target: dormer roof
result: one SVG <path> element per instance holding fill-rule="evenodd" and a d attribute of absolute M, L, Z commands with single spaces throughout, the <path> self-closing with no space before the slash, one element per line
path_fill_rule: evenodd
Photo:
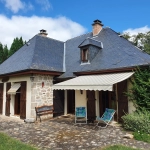
<path fill-rule="evenodd" d="M 81 48 L 88 45 L 92 45 L 100 48 L 103 48 L 103 46 L 102 42 L 88 37 L 89 38 L 87 38 L 77 47 Z"/>

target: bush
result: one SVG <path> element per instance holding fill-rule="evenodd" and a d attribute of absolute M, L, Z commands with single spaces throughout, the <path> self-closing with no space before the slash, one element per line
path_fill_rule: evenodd
<path fill-rule="evenodd" d="M 137 109 L 142 110 L 143 108 L 150 111 L 150 91 L 149 93 L 150 89 L 150 67 L 148 68 L 143 69 L 137 68 L 134 75 L 134 78 L 131 78 L 132 88 L 125 94 L 128 96 L 129 100 L 131 100 L 136 108 Z"/>
<path fill-rule="evenodd" d="M 126 115 L 122 117 L 123 121 L 123 127 L 128 130 L 135 131 L 139 131 L 143 133 L 147 133 L 150 134 L 150 115 L 149 111 L 143 110 L 141 111 L 137 111 L 130 114 L 126 114 Z"/>

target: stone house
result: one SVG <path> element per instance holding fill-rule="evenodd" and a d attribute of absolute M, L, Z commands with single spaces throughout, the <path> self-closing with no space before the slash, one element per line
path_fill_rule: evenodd
<path fill-rule="evenodd" d="M 77 106 L 85 106 L 87 109 L 87 113 L 88 119 L 95 118 L 95 116 L 101 116 L 105 110 L 105 108 L 112 108 L 118 111 L 115 116 L 115 119 L 119 121 L 124 112 L 132 112 L 134 109 L 133 105 L 124 94 L 129 88 L 131 86 L 129 80 L 134 74 L 133 70 L 138 66 L 146 67 L 150 65 L 150 56 L 139 49 L 108 27 L 103 27 L 102 21 L 96 20 L 92 23 L 93 31 L 89 33 L 70 39 L 64 42 L 47 37 L 46 30 L 40 30 L 40 33 L 36 35 L 31 39 L 22 47 L 4 62 L 0 66 L 0 112 L 2 115 L 13 116 L 18 116 L 23 119 L 26 118 L 35 117 L 35 107 L 47 104 L 53 104 L 55 112 L 59 115 L 63 114 L 74 113 Z"/>

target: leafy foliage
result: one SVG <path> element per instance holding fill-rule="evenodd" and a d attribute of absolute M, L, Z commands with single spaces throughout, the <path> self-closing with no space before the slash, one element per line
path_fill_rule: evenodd
<path fill-rule="evenodd" d="M 150 134 L 150 115 L 149 111 L 145 110 L 139 111 L 139 110 L 130 114 L 127 114 L 122 117 L 123 121 L 123 126 L 125 129 L 137 132 L 138 131 L 142 133 L 145 133 Z"/>
<path fill-rule="evenodd" d="M 137 68 L 137 70 L 135 72 L 134 77 L 131 81 L 132 83 L 132 87 L 128 93 L 127 94 L 127 95 L 132 102 L 133 102 L 135 107 L 137 108 L 135 109 L 144 109 L 142 108 L 149 110 L 150 112 L 150 91 L 149 93 L 150 89 L 150 68 L 143 69 Z"/>
<path fill-rule="evenodd" d="M 136 35 L 132 35 L 131 37 L 130 33 L 124 33 L 123 36 L 124 38 L 130 41 L 136 46 L 147 53 L 150 54 L 150 31 L 144 34 L 145 33 L 139 33 Z"/>

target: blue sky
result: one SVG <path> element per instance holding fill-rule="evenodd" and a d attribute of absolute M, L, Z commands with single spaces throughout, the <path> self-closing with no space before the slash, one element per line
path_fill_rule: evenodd
<path fill-rule="evenodd" d="M 24 40 L 28 40 L 36 34 L 43 28 L 47 30 L 49 37 L 64 41 L 68 39 L 82 34 L 87 33 L 92 31 L 92 25 L 93 20 L 97 19 L 101 20 L 104 25 L 104 27 L 107 26 L 111 28 L 117 32 L 129 32 L 132 34 L 136 34 L 139 32 L 146 32 L 150 30 L 150 0 L 0 0 L 0 33 L 0 43 L 11 45 L 13 38 L 22 36 Z"/>

